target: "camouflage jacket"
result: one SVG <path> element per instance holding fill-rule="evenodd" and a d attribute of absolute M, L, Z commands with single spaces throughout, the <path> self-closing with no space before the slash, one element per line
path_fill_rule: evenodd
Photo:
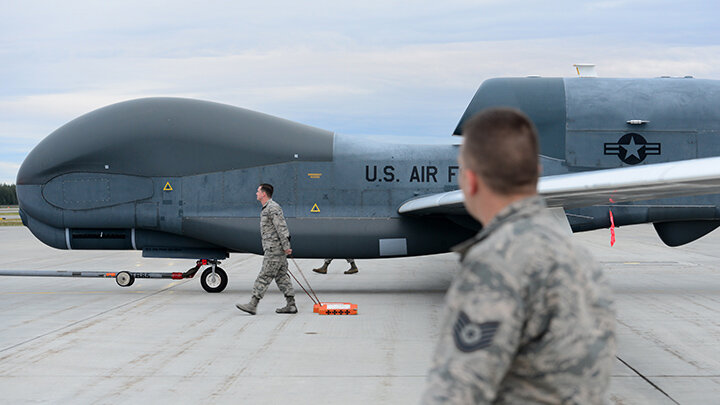
<path fill-rule="evenodd" d="M 285 256 L 285 250 L 290 249 L 290 235 L 282 209 L 279 204 L 270 199 L 263 206 L 261 213 L 261 218 L 260 225 L 262 244 L 265 256 Z"/>
<path fill-rule="evenodd" d="M 587 251 L 575 245 L 569 235 L 547 210 L 541 197 L 537 196 L 512 203 L 500 213 L 475 237 L 454 249 L 461 254 L 462 268 L 453 281 L 447 294 L 444 317 L 423 403 L 511 403 L 596 404 L 604 402 L 615 354 L 615 319 L 610 289 L 599 266 Z"/>

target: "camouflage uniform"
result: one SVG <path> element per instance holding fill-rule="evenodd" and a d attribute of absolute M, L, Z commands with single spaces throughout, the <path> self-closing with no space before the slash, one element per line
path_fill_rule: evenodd
<path fill-rule="evenodd" d="M 291 281 L 288 275 L 288 264 L 285 251 L 291 248 L 289 231 L 280 205 L 270 199 L 263 205 L 260 224 L 262 243 L 264 254 L 262 269 L 254 284 L 252 295 L 259 300 L 262 299 L 270 283 L 275 279 L 277 285 L 286 297 L 294 297 L 294 292 Z"/>
<path fill-rule="evenodd" d="M 545 204 L 541 197 L 536 196 L 513 203 L 496 216 L 477 236 L 455 248 L 461 255 L 462 269 L 455 278 L 446 296 L 446 309 L 423 403 L 550 403 L 595 404 L 604 402 L 615 354 L 614 315 L 610 289 L 598 265 L 585 250 L 573 244 L 568 235 L 545 208 Z"/>

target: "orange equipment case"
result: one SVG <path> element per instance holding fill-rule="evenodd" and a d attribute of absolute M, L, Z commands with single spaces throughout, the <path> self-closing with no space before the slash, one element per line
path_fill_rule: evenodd
<path fill-rule="evenodd" d="M 358 304 L 335 302 L 326 302 L 324 303 L 315 304 L 312 311 L 321 315 L 358 315 Z"/>

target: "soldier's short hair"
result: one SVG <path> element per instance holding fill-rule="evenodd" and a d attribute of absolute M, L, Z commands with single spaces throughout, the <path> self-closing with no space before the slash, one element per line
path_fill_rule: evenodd
<path fill-rule="evenodd" d="M 263 183 L 259 186 L 262 191 L 266 193 L 268 197 L 272 198 L 273 193 L 274 189 L 272 185 L 265 183 Z"/>
<path fill-rule="evenodd" d="M 493 108 L 481 111 L 464 124 L 462 130 L 464 141 L 460 152 L 465 166 L 480 176 L 495 193 L 506 195 L 531 193 L 536 190 L 539 173 L 538 142 L 537 132 L 532 122 L 524 113 L 512 108 Z"/>

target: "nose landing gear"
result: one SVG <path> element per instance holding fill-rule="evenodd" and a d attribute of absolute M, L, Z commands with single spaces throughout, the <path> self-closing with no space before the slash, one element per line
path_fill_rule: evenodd
<path fill-rule="evenodd" d="M 217 293 L 222 291 L 226 288 L 228 281 L 227 273 L 221 268 L 216 265 L 220 263 L 217 260 L 213 261 L 211 266 L 204 271 L 201 276 L 201 285 L 206 292 L 213 293 Z"/>

